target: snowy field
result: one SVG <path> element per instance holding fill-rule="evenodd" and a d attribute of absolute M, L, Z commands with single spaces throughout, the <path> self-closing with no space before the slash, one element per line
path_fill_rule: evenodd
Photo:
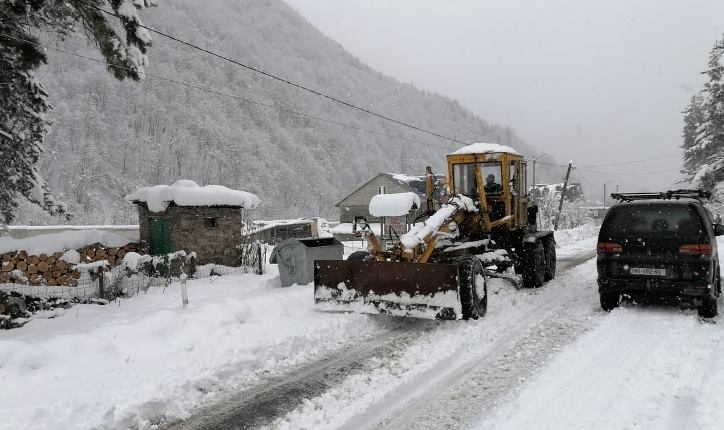
<path fill-rule="evenodd" d="M 489 311 L 485 318 L 470 322 L 411 321 L 386 316 L 320 312 L 312 305 L 312 285 L 280 288 L 276 266 L 269 265 L 269 274 L 228 276 L 189 281 L 190 306 L 182 309 L 179 285 L 150 290 L 147 294 L 105 305 L 77 305 L 55 319 L 35 319 L 19 329 L 0 332 L 0 408 L 4 429 L 151 428 L 194 417 L 198 412 L 233 398 L 234 393 L 251 391 L 276 378 L 285 378 L 300 368 L 390 336 L 388 347 L 317 394 L 304 398 L 265 425 L 271 428 L 556 428 L 719 428 L 724 419 L 724 333 L 721 324 L 701 322 L 694 311 L 680 311 L 670 308 L 625 306 L 610 313 L 600 311 L 595 283 L 595 228 L 583 228 L 556 233 L 561 267 L 558 278 L 539 290 L 516 290 L 504 280 L 490 280 Z M 346 244 L 348 254 L 359 242 Z"/>

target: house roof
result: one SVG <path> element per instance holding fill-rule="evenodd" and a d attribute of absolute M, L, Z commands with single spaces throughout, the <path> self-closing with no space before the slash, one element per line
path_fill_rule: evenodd
<path fill-rule="evenodd" d="M 213 185 L 199 186 L 196 182 L 189 180 L 179 180 L 170 185 L 159 185 L 140 188 L 125 197 L 125 200 L 137 204 L 145 203 L 151 212 L 163 212 L 172 204 L 179 206 L 221 206 L 245 208 L 255 208 L 261 201 L 257 196 L 251 193 L 232 189 L 219 185 Z"/>
<path fill-rule="evenodd" d="M 426 176 L 414 176 L 398 173 L 379 173 L 347 195 L 338 202 L 336 203 L 335 207 L 339 207 L 342 202 L 354 194 L 359 190 L 380 176 L 384 177 L 390 181 L 400 185 L 402 187 L 407 191 L 417 193 L 421 198 L 425 198 L 425 182 Z M 441 177 L 436 177 L 436 183 L 439 183 Z"/>

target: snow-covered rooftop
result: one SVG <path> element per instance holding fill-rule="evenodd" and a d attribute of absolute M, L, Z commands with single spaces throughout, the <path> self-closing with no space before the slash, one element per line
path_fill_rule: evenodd
<path fill-rule="evenodd" d="M 0 237 L 0 253 L 24 250 L 30 255 L 47 254 L 51 254 L 55 252 L 81 248 L 96 243 L 100 243 L 107 247 L 121 247 L 131 242 L 131 240 L 125 237 L 111 232 L 95 230 L 79 230 L 75 231 L 69 231 L 47 234 L 21 239 L 15 239 L 11 237 Z"/>
<path fill-rule="evenodd" d="M 459 149 L 452 153 L 452 155 L 466 154 L 487 153 L 509 153 L 518 155 L 522 155 L 513 148 L 508 146 L 491 143 L 474 143 Z"/>
<path fill-rule="evenodd" d="M 405 193 L 379 194 L 372 197 L 369 206 L 369 211 L 371 215 L 376 217 L 399 216 L 407 215 L 411 209 L 420 207 L 420 198 L 415 192 L 407 192 Z"/>
<path fill-rule="evenodd" d="M 396 180 L 407 183 L 412 182 L 423 181 L 425 180 L 425 176 L 414 176 L 398 173 L 388 173 L 388 175 L 390 175 Z"/>
<path fill-rule="evenodd" d="M 159 185 L 140 188 L 125 197 L 127 201 L 135 203 L 146 203 L 151 212 L 164 212 L 170 204 L 173 203 L 179 206 L 236 206 L 249 209 L 259 205 L 260 199 L 252 193 L 232 189 L 219 185 L 212 185 L 200 186 L 192 180 L 179 180 L 170 185 Z"/>

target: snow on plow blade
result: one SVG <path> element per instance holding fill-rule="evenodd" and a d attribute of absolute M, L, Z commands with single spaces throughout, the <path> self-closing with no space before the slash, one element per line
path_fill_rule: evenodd
<path fill-rule="evenodd" d="M 462 317 L 461 307 L 458 290 L 458 267 L 453 264 L 429 264 L 398 262 L 319 260 L 315 262 L 314 278 L 315 288 L 315 304 L 330 304 L 327 309 L 341 309 L 361 311 L 375 311 L 396 315 L 435 319 L 458 319 Z"/>

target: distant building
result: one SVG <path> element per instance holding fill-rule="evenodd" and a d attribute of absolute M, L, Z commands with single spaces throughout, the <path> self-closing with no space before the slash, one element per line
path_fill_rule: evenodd
<path fill-rule="evenodd" d="M 366 217 L 370 223 L 376 223 L 380 222 L 379 218 L 371 216 L 369 212 L 369 204 L 373 196 L 378 194 L 381 186 L 385 186 L 385 193 L 391 194 L 395 193 L 414 192 L 419 196 L 422 203 L 419 209 L 412 210 L 408 216 L 409 220 L 414 220 L 421 214 L 425 212 L 426 206 L 425 176 L 410 176 L 402 174 L 380 173 L 351 193 L 335 205 L 339 211 L 339 217 L 340 223 L 353 223 L 355 218 L 361 216 Z M 439 179 L 438 178 L 434 195 L 436 202 L 441 199 L 442 192 Z"/>
<path fill-rule="evenodd" d="M 260 201 L 258 197 L 250 193 L 216 185 L 200 186 L 191 180 L 180 180 L 169 186 L 161 185 L 140 188 L 124 198 L 138 207 L 140 236 L 141 242 L 152 255 L 161 255 L 180 250 L 196 253 L 198 264 L 207 264 L 211 263 L 238 266 L 240 262 L 240 253 L 237 247 L 242 244 L 241 231 L 243 211 L 256 207 Z"/>
<path fill-rule="evenodd" d="M 535 184 L 530 187 L 530 194 L 533 198 L 540 199 L 552 196 L 560 198 L 564 183 L 555 183 L 553 184 Z M 569 183 L 566 188 L 565 200 L 571 201 L 575 201 L 583 197 L 583 189 L 581 183 Z"/>
<path fill-rule="evenodd" d="M 253 222 L 248 235 L 253 239 L 267 244 L 271 244 L 275 245 L 287 239 L 294 238 L 298 239 L 319 237 L 325 235 L 319 229 L 326 226 L 326 220 L 319 218 L 313 219 L 270 220 L 272 221 L 258 220 Z"/>

